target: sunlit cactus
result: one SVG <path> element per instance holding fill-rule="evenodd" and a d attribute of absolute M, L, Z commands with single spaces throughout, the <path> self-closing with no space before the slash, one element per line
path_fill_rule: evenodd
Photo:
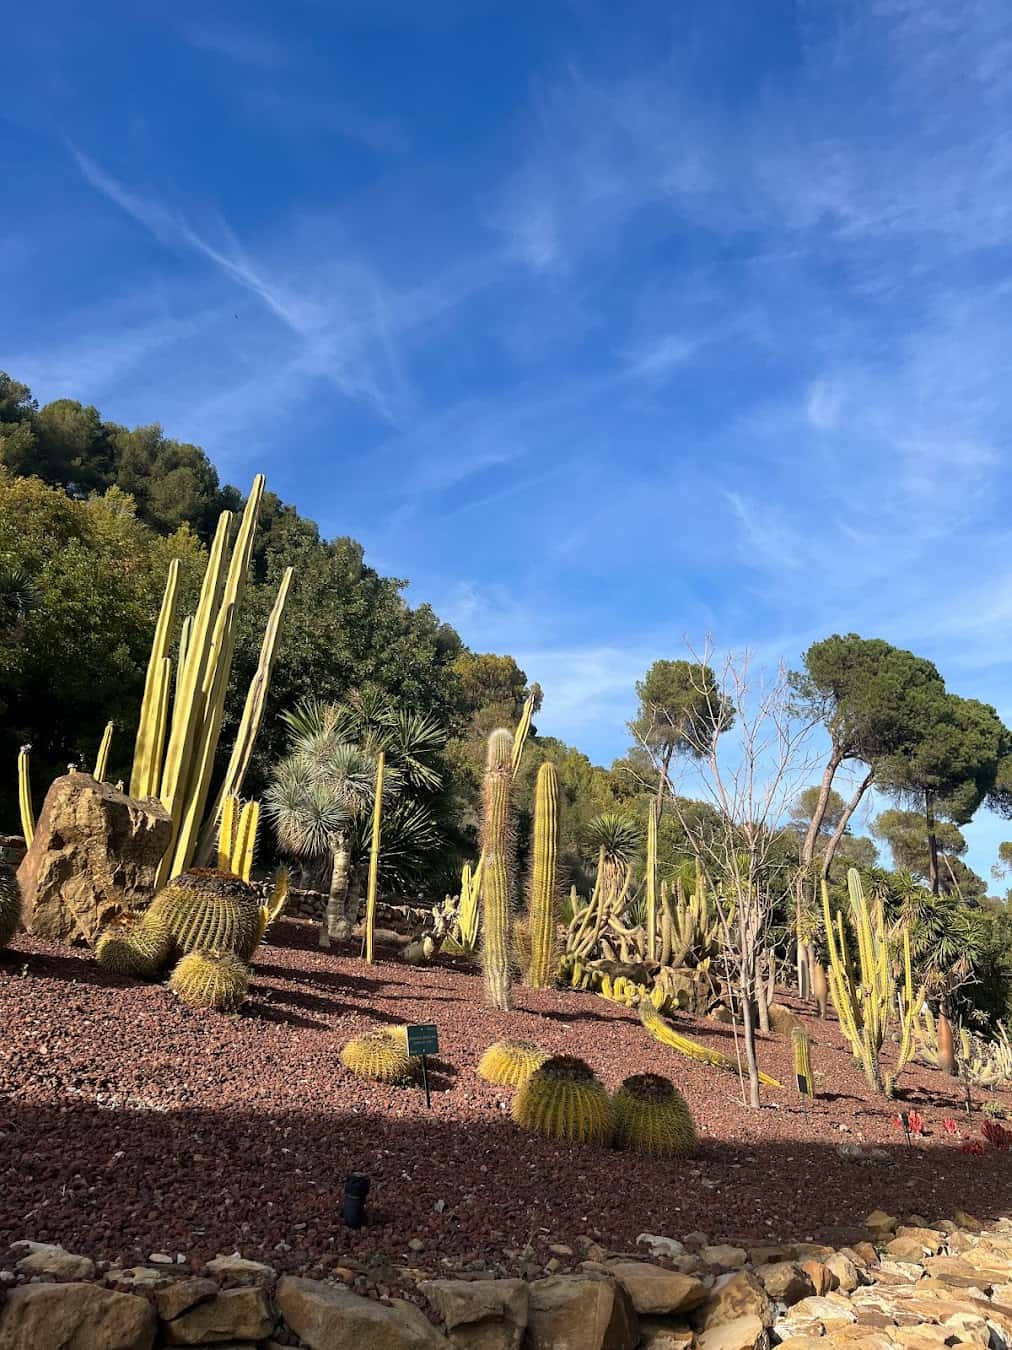
<path fill-rule="evenodd" d="M 140 979 L 148 979 L 158 974 L 168 964 L 173 948 L 172 932 L 169 925 L 163 918 L 129 913 L 119 917 L 103 930 L 96 947 L 96 959 L 102 967 L 114 973 Z"/>
<path fill-rule="evenodd" d="M 478 1075 L 495 1086 L 518 1087 L 549 1058 L 548 1052 L 530 1043 L 511 1040 L 503 1040 L 494 1043 L 485 1051 L 478 1065 Z"/>
<path fill-rule="evenodd" d="M 535 791 L 533 857 L 530 894 L 530 961 L 527 970 L 527 983 L 533 988 L 548 988 L 553 981 L 556 964 L 556 902 L 560 791 L 558 773 L 554 765 L 547 761 L 539 767 Z"/>
<path fill-rule="evenodd" d="M 221 1012 L 236 1012 L 247 995 L 250 975 L 248 966 L 232 952 L 219 953 L 198 949 L 184 955 L 173 971 L 168 986 L 185 1004 Z"/>
<path fill-rule="evenodd" d="M 508 730 L 498 729 L 489 736 L 483 794 L 482 853 L 482 963 L 486 999 L 490 1007 L 502 1010 L 510 1009 L 511 945 L 511 870 L 513 838 L 511 812 L 512 766 L 514 737 Z"/>
<path fill-rule="evenodd" d="M 563 1055 L 547 1059 L 521 1086 L 513 1103 L 513 1118 L 522 1127 L 550 1139 L 604 1145 L 609 1141 L 611 1130 L 611 1109 L 607 1092 L 587 1063 L 576 1057 Z"/>

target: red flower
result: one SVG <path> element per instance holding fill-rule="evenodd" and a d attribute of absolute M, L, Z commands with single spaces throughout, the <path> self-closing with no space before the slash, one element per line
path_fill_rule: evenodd
<path fill-rule="evenodd" d="M 942 1128 L 945 1133 L 950 1134 L 959 1134 L 959 1124 L 954 1118 L 948 1118 L 942 1121 Z"/>
<path fill-rule="evenodd" d="M 909 1130 L 912 1135 L 924 1135 L 924 1120 L 918 1111 L 914 1110 L 908 1113 L 908 1126 Z"/>
<path fill-rule="evenodd" d="M 1008 1151 L 1012 1145 L 1012 1133 L 997 1121 L 988 1120 L 982 1125 L 981 1132 L 984 1138 L 1000 1151 Z"/>

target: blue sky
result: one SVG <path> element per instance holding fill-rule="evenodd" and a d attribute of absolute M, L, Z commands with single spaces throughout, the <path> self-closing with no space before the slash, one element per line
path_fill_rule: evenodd
<path fill-rule="evenodd" d="M 226 478 L 244 485 L 256 469 L 328 533 L 360 537 L 376 567 L 404 577 L 479 649 L 512 651 L 547 692 L 539 724 L 605 762 L 623 749 L 634 681 L 650 662 L 704 636 L 794 664 L 807 643 L 836 630 L 881 636 L 935 659 L 953 690 L 990 701 L 1012 722 L 1012 572 L 1007 529 L 1012 378 L 1012 13 L 1006 0 L 682 0 L 675 4 L 416 2 L 78 5 L 44 0 L 9 12 L 0 140 L 8 193 L 0 225 L 0 364 L 46 398 L 74 395 L 124 423 L 160 420 L 169 434 L 204 445 Z M 983 817 L 973 825 L 971 861 L 985 873 L 1010 825 Z"/>

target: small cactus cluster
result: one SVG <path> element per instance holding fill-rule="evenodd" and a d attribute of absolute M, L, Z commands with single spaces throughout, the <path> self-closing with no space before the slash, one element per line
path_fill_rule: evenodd
<path fill-rule="evenodd" d="M 408 1082 L 414 1077 L 417 1061 L 407 1054 L 407 1036 L 406 1027 L 398 1026 L 377 1031 L 363 1037 L 350 1040 L 342 1049 L 340 1058 L 343 1065 L 358 1076 L 383 1083 L 400 1084 Z"/>
<path fill-rule="evenodd" d="M 530 1043 L 506 1039 L 496 1042 L 485 1051 L 479 1063 L 478 1070 L 479 1076 L 496 1086 L 519 1087 L 549 1058 L 549 1053 Z"/>
<path fill-rule="evenodd" d="M 169 987 L 184 1003 L 221 1012 L 236 1012 L 247 995 L 249 982 L 249 968 L 235 953 L 209 951 L 198 948 L 185 954 L 175 967 L 169 981 Z"/>
<path fill-rule="evenodd" d="M 520 1126 L 554 1140 L 605 1145 L 611 1138 L 611 1118 L 610 1101 L 606 1090 L 588 1064 L 575 1056 L 561 1055 L 547 1059 L 521 1086 L 513 1103 L 513 1118 Z"/>
<path fill-rule="evenodd" d="M 660 1157 L 687 1156 L 695 1151 L 697 1144 L 696 1130 L 684 1099 L 668 1078 L 652 1073 L 627 1076 L 612 1099 L 613 1142 L 616 1147 Z"/>
<path fill-rule="evenodd" d="M 10 863 L 0 858 L 0 947 L 7 945 L 18 931 L 21 914 L 21 896 L 16 871 Z"/>

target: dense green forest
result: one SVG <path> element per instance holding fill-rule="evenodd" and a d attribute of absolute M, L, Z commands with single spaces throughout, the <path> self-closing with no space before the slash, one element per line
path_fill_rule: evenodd
<path fill-rule="evenodd" d="M 219 512 L 243 505 L 240 489 L 223 483 L 201 448 L 169 439 L 157 424 L 130 429 L 105 421 L 96 409 L 64 398 L 40 407 L 27 387 L 0 372 L 0 765 L 0 832 L 18 828 L 15 762 L 19 746 L 30 742 L 36 812 L 50 780 L 72 763 L 90 767 L 107 720 L 117 723 L 108 778 L 127 778 L 153 627 L 170 558 L 180 558 L 181 613 L 192 607 Z M 1012 937 L 1004 903 L 987 896 L 988 884 L 961 860 L 967 845 L 961 830 L 984 802 L 1008 816 L 1012 738 L 992 708 L 950 692 L 933 664 L 880 640 L 835 635 L 811 646 L 792 682 L 795 714 L 825 728 L 829 749 L 822 779 L 799 794 L 777 829 L 764 866 L 827 878 L 839 903 L 844 868 L 856 865 L 892 913 L 902 914 L 915 895 L 923 913 L 921 938 L 937 966 L 961 957 L 975 963 L 974 1001 L 991 1016 L 1007 1011 Z M 321 539 L 316 524 L 268 492 L 261 510 L 250 587 L 242 611 L 222 745 L 229 744 L 258 655 L 260 640 L 284 567 L 295 568 L 261 732 L 245 791 L 260 796 L 289 748 L 291 714 L 307 699 L 361 711 L 379 701 L 417 716 L 429 731 L 432 773 L 423 797 L 433 827 L 420 836 L 404 877 L 430 899 L 458 889 L 461 864 L 475 855 L 485 743 L 493 727 L 515 724 L 529 695 L 538 709 L 542 693 L 510 655 L 474 652 L 426 605 L 408 605 L 403 580 L 381 576 L 365 562 L 362 546 L 349 538 Z M 676 760 L 700 752 L 693 735 L 700 691 L 686 683 L 691 663 L 660 658 L 643 677 L 627 755 L 603 769 L 573 747 L 533 730 L 516 786 L 518 847 L 524 865 L 538 767 L 548 759 L 558 770 L 563 805 L 560 858 L 565 879 L 587 894 L 601 847 L 642 874 L 647 805 L 659 804 L 658 857 L 661 873 L 673 881 L 692 858 L 697 831 L 718 827 L 713 804 L 673 799 L 668 772 Z M 870 837 L 852 833 L 854 815 L 872 789 L 890 804 L 873 819 Z M 795 910 L 785 893 L 773 930 L 787 952 Z M 858 785 L 846 799 L 835 786 L 840 768 L 858 769 Z M 994 876 L 1009 868 L 1012 846 L 1004 846 Z"/>

